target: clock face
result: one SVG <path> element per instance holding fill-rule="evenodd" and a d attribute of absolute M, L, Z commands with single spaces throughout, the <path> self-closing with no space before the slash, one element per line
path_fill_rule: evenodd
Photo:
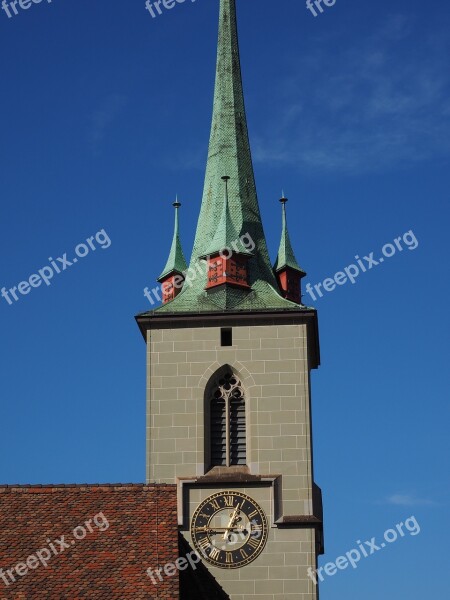
<path fill-rule="evenodd" d="M 264 548 L 267 540 L 268 529 L 266 516 L 258 504 L 250 497 L 240 492 L 234 491 L 221 491 L 209 497 L 198 506 L 193 516 L 191 524 L 191 534 L 194 546 L 204 560 L 219 568 L 233 569 L 245 566 L 257 558 Z"/>

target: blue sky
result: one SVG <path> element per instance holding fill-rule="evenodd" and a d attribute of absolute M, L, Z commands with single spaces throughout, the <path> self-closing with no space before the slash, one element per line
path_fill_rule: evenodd
<path fill-rule="evenodd" d="M 240 0 L 238 4 L 244 86 L 259 198 L 270 251 L 275 259 L 281 220 L 278 199 L 283 187 L 287 196 L 291 237 L 299 260 L 313 286 L 372 252 L 378 258 L 382 247 L 412 229 L 418 248 L 401 252 L 313 303 L 319 311 L 322 365 L 313 375 L 315 478 L 324 491 L 327 560 L 331 560 L 414 514 L 421 526 L 420 536 L 405 538 L 361 562 L 357 570 L 339 572 L 322 586 L 322 599 L 399 597 L 415 600 L 446 595 L 449 488 L 448 475 L 448 203 L 450 139 L 449 7 L 444 2 L 339 0 L 315 19 L 302 1 Z M 177 192 L 181 201 L 181 235 L 189 256 L 201 197 L 212 106 L 218 1 L 202 0 L 181 4 L 153 20 L 141 0 L 55 0 L 34 5 L 10 19 L 0 10 L 1 134 L 0 287 L 12 288 L 67 252 L 104 229 L 112 245 L 94 251 L 11 305 L 0 296 L 1 358 L 0 482 L 8 483 L 139 481 L 144 480 L 145 412 L 145 346 L 132 316 L 150 307 L 142 289 L 153 285 L 166 260 L 172 229 L 172 202 Z"/>

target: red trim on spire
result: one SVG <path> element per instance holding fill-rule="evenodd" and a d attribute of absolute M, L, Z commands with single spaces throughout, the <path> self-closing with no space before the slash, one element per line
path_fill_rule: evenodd
<path fill-rule="evenodd" d="M 248 257 L 235 253 L 230 256 L 222 256 L 219 252 L 208 258 L 207 277 L 207 284 L 205 289 L 210 289 L 220 285 L 227 284 L 242 288 L 250 288 L 248 281 L 248 264 L 247 266 Z"/>
<path fill-rule="evenodd" d="M 176 272 L 172 272 L 165 277 L 161 280 L 162 296 L 162 303 L 165 304 L 170 301 L 174 299 L 181 292 L 185 279 L 183 275 Z"/>
<path fill-rule="evenodd" d="M 301 280 L 304 275 L 289 267 L 286 267 L 276 273 L 277 280 L 283 297 L 298 304 L 301 304 Z"/>

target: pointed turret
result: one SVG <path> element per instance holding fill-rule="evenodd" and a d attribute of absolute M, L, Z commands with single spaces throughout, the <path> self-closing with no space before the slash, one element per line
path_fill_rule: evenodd
<path fill-rule="evenodd" d="M 286 204 L 289 200 L 283 196 L 280 200 L 282 207 L 282 230 L 280 243 L 278 253 L 274 267 L 280 289 L 281 289 L 284 297 L 298 304 L 301 304 L 301 280 L 306 274 L 297 262 L 291 243 L 287 225 L 286 208 Z"/>
<path fill-rule="evenodd" d="M 184 274 L 187 268 L 187 264 L 183 252 L 179 235 L 179 224 L 178 211 L 181 205 L 177 198 L 173 205 L 175 209 L 175 218 L 173 238 L 171 248 L 167 262 L 158 280 L 162 284 L 163 298 L 164 304 L 175 298 L 181 291 L 184 281 Z"/>
<path fill-rule="evenodd" d="M 248 280 L 248 267 L 247 262 L 252 253 L 245 249 L 241 249 L 236 241 L 240 239 L 232 221 L 229 209 L 228 192 L 228 182 L 230 178 L 227 175 L 221 178 L 225 184 L 225 189 L 223 207 L 223 211 L 215 234 L 205 258 L 207 262 L 207 281 L 206 290 L 220 286 L 228 285 L 245 289 L 249 289 Z"/>
<path fill-rule="evenodd" d="M 221 216 L 217 224 L 214 236 L 206 248 L 208 248 L 204 256 L 212 255 L 230 246 L 230 243 L 239 237 L 232 220 L 229 209 L 228 186 L 229 176 L 224 176 L 221 178 L 224 183 L 223 206 Z"/>

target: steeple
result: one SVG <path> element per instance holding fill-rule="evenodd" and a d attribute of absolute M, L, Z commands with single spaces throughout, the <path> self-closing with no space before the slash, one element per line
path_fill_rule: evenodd
<path fill-rule="evenodd" d="M 174 302 L 157 309 L 168 312 L 214 311 L 235 308 L 240 310 L 271 309 L 299 309 L 281 295 L 269 256 L 258 203 L 246 118 L 241 72 L 236 16 L 236 0 L 220 0 L 219 32 L 213 114 L 203 195 L 189 271 L 189 281 Z M 236 238 L 226 243 L 234 242 L 235 250 L 245 254 L 252 253 L 247 262 L 248 272 L 246 289 L 231 288 L 226 284 L 209 291 L 208 282 L 208 265 L 204 259 L 212 252 L 212 242 L 223 235 L 222 223 L 227 230 L 226 238 L 236 231 Z M 223 175 L 228 177 L 228 197 L 224 206 Z"/>
<path fill-rule="evenodd" d="M 282 230 L 280 243 L 278 253 L 274 267 L 275 272 L 278 280 L 279 286 L 284 296 L 290 300 L 299 304 L 301 301 L 301 296 L 300 281 L 306 274 L 297 263 L 290 239 L 287 225 L 286 208 L 286 204 L 289 200 L 283 196 L 280 200 L 282 207 Z"/>
<path fill-rule="evenodd" d="M 184 279 L 184 273 L 187 269 L 187 265 L 182 248 L 179 235 L 179 224 L 178 211 L 181 205 L 177 198 L 173 205 L 175 209 L 175 218 L 173 238 L 168 260 L 161 274 L 157 280 L 162 283 L 163 295 L 163 302 L 165 303 L 175 298 L 181 290 Z"/>

